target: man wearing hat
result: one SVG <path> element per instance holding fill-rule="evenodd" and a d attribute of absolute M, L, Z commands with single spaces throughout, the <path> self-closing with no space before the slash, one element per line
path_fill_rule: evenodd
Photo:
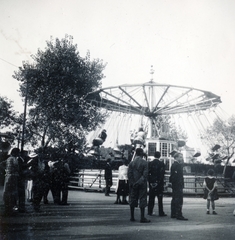
<path fill-rule="evenodd" d="M 153 211 L 155 203 L 155 196 L 157 196 L 158 200 L 158 204 L 159 216 L 168 216 L 164 213 L 163 208 L 163 196 L 164 184 L 165 166 L 164 162 L 160 161 L 159 159 L 161 156 L 160 152 L 156 151 L 154 155 L 154 157 L 155 157 L 153 161 L 149 162 L 148 167 L 148 174 L 149 188 L 149 192 L 148 211 L 148 215 L 153 215 Z"/>
<path fill-rule="evenodd" d="M 32 194 L 33 200 L 32 198 L 33 204 L 33 206 L 35 211 L 39 211 L 40 209 L 40 203 L 43 197 L 44 189 L 44 185 L 43 177 L 45 166 L 45 165 L 42 161 L 41 156 L 35 153 L 32 153 L 28 156 L 32 159 L 28 162 L 28 164 L 31 170 L 32 176 L 32 181 L 33 179 L 32 186 Z"/>
<path fill-rule="evenodd" d="M 172 192 L 171 211 L 171 218 L 175 218 L 178 220 L 188 220 L 187 218 L 183 217 L 182 213 L 183 199 L 184 178 L 183 175 L 183 162 L 184 164 L 183 155 L 180 153 L 178 152 L 174 154 L 174 162 L 171 167 L 171 171 L 169 180 L 172 185 Z"/>
<path fill-rule="evenodd" d="M 147 187 L 148 167 L 147 163 L 143 158 L 143 156 L 144 152 L 142 148 L 137 148 L 135 158 L 130 163 L 128 169 L 128 175 L 130 191 L 129 200 L 131 216 L 130 221 L 135 221 L 134 214 L 135 207 L 138 207 L 138 200 L 141 214 L 141 217 L 140 222 L 142 223 L 146 223 L 150 222 L 149 220 L 145 218 L 145 208 L 147 205 Z"/>

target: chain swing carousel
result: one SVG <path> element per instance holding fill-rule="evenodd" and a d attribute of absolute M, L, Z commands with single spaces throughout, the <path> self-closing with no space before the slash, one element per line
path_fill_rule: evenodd
<path fill-rule="evenodd" d="M 144 141 L 137 143 L 145 146 L 147 156 L 151 158 L 155 151 L 159 151 L 169 169 L 171 165 L 172 157 L 170 153 L 175 149 L 180 149 L 185 145 L 185 141 L 174 141 L 169 138 L 169 121 L 181 122 L 181 128 L 186 128 L 192 121 L 195 126 L 197 122 L 201 122 L 200 117 L 205 112 L 216 108 L 221 102 L 220 97 L 211 92 L 189 87 L 157 83 L 152 80 L 142 84 L 127 84 L 99 89 L 99 90 L 92 92 L 87 95 L 86 99 L 96 106 L 103 108 L 110 112 L 110 118 L 103 127 L 107 130 L 107 138 L 103 145 L 109 147 L 111 146 L 115 148 L 117 145 L 132 144 L 134 140 L 131 136 L 135 135 L 135 129 L 140 129 L 145 132 Z M 192 157 L 198 157 L 201 153 L 195 152 Z M 181 119 L 186 120 L 192 118 L 186 125 Z M 205 127 L 205 122 L 201 125 Z"/>
<path fill-rule="evenodd" d="M 159 151 L 166 166 L 166 170 L 169 170 L 173 162 L 172 152 L 175 150 L 180 151 L 186 147 L 186 140 L 172 140 L 169 133 L 169 124 L 173 122 L 188 133 L 188 131 L 195 136 L 200 135 L 200 129 L 205 128 L 210 123 L 209 118 L 211 118 L 221 101 L 219 96 L 211 92 L 190 87 L 158 83 L 154 82 L 152 78 L 149 82 L 138 84 L 125 84 L 116 86 L 106 87 L 90 93 L 86 96 L 86 100 L 104 110 L 109 112 L 109 117 L 106 122 L 102 127 L 103 131 L 105 128 L 107 134 L 104 141 L 98 137 L 102 129 L 98 129 L 89 135 L 87 139 L 97 151 L 93 156 L 97 160 L 102 160 L 101 156 L 103 149 L 111 149 L 118 154 L 121 150 L 116 147 L 127 146 L 144 147 L 148 159 L 153 158 L 155 151 Z M 91 181 L 85 184 L 86 179 L 84 178 L 85 172 L 79 174 L 83 177 L 81 188 L 89 188 L 94 187 L 95 183 L 99 182 L 98 188 L 102 188 L 102 170 L 96 173 L 86 173 L 91 176 Z M 201 155 L 200 150 L 196 151 L 194 147 L 191 151 L 189 158 L 194 159 Z M 128 157 L 128 151 L 121 151 L 127 159 Z M 191 143 L 197 146 L 196 140 Z M 150 73 L 153 74 L 153 69 Z"/>

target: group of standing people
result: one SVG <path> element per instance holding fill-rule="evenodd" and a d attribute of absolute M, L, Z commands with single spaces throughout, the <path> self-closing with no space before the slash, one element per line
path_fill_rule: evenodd
<path fill-rule="evenodd" d="M 130 221 L 135 221 L 135 209 L 139 204 L 140 212 L 140 216 L 141 214 L 140 221 L 142 223 L 149 223 L 150 221 L 145 216 L 145 208 L 148 207 L 148 215 L 152 216 L 154 213 L 153 211 L 155 203 L 155 198 L 157 195 L 158 201 L 158 208 L 159 216 L 167 216 L 163 210 L 163 198 L 164 184 L 165 166 L 163 162 L 159 160 L 160 156 L 160 152 L 155 152 L 154 161 L 148 162 L 143 158 L 144 152 L 142 148 L 137 148 L 135 154 L 135 158 L 130 162 L 128 170 L 128 175 L 130 190 L 129 200 L 130 208 Z M 149 197 L 147 200 L 147 188 L 149 184 Z"/>
<path fill-rule="evenodd" d="M 159 216 L 167 216 L 163 210 L 163 198 L 164 184 L 165 166 L 163 162 L 159 160 L 160 156 L 160 152 L 155 152 L 155 159 L 148 163 L 144 157 L 144 150 L 141 148 L 137 148 L 135 151 L 135 155 L 132 161 L 128 164 L 129 161 L 127 159 L 123 159 L 123 163 L 118 170 L 118 179 L 116 188 L 116 192 L 117 196 L 116 199 L 115 204 L 127 204 L 129 203 L 130 207 L 131 216 L 130 221 L 135 221 L 135 208 L 139 206 L 140 207 L 141 217 L 140 222 L 144 223 L 151 222 L 145 218 L 145 209 L 148 205 L 148 215 L 154 215 L 153 211 L 155 203 L 155 198 L 157 195 L 158 201 Z M 113 184 L 112 179 L 112 169 L 110 163 L 111 159 L 107 159 L 104 176 L 106 181 L 105 196 L 109 196 L 110 188 Z M 147 183 L 149 183 L 149 199 L 147 199 Z M 126 199 L 129 194 L 129 202 Z"/>
<path fill-rule="evenodd" d="M 28 200 L 32 202 L 33 207 L 35 211 L 39 211 L 42 198 L 45 204 L 49 203 L 47 197 L 49 190 L 51 190 L 53 198 L 55 204 L 61 204 L 66 205 L 68 196 L 68 188 L 70 169 L 67 161 L 63 159 L 56 161 L 50 161 L 43 159 L 41 155 L 36 154 L 26 155 L 21 153 L 19 148 L 13 148 L 11 151 L 9 156 L 6 161 L 4 187 L 3 194 L 3 198 L 5 209 L 5 215 L 9 216 L 16 212 L 16 207 L 19 212 L 26 212 L 25 204 L 26 202 L 26 189 L 28 193 Z"/>
<path fill-rule="evenodd" d="M 48 204 L 47 194 L 51 190 L 53 198 L 55 204 L 67 205 L 69 177 L 71 171 L 66 159 L 60 159 L 56 161 L 43 160 L 41 156 L 37 154 L 27 156 L 22 154 L 18 148 L 13 148 L 9 156 L 6 161 L 5 178 L 3 194 L 3 198 L 5 207 L 5 215 L 11 215 L 14 211 L 14 207 L 18 206 L 18 212 L 25 212 L 25 198 L 26 182 L 32 182 L 32 195 L 32 203 L 35 211 L 39 211 L 42 198 L 45 204 Z M 158 213 L 161 217 L 167 216 L 163 209 L 163 195 L 164 187 L 165 167 L 164 163 L 160 160 L 160 152 L 155 152 L 154 160 L 148 162 L 144 157 L 144 150 L 138 147 L 135 151 L 135 156 L 130 163 L 125 159 L 119 168 L 118 183 L 116 191 L 117 197 L 115 204 L 128 204 L 127 197 L 129 194 L 130 216 L 130 221 L 135 221 L 135 208 L 139 206 L 141 215 L 140 222 L 145 223 L 151 222 L 145 216 L 145 208 L 148 207 L 148 216 L 154 215 L 155 197 L 158 199 Z M 172 187 L 171 218 L 175 218 L 178 220 L 189 220 L 182 215 L 184 182 L 183 171 L 183 155 L 177 151 L 173 156 L 174 162 L 171 167 L 169 181 Z M 213 214 L 217 214 L 215 211 L 215 203 L 214 201 L 218 199 L 216 179 L 213 170 L 209 168 L 208 175 L 205 179 L 203 184 L 205 192 L 204 197 L 207 201 L 207 214 L 210 214 L 210 205 Z M 113 185 L 112 178 L 112 174 L 111 159 L 108 159 L 105 169 L 105 179 L 106 183 L 105 196 L 109 196 L 111 186 Z M 147 191 L 149 185 L 149 197 L 147 200 Z"/>
<path fill-rule="evenodd" d="M 144 152 L 142 148 L 137 148 L 136 150 L 134 159 L 130 163 L 127 171 L 127 175 L 129 182 L 129 193 L 130 215 L 130 221 L 135 221 L 135 208 L 139 206 L 141 215 L 140 220 L 141 223 L 149 223 L 150 221 L 145 216 L 145 208 L 147 207 L 149 216 L 155 215 L 153 211 L 155 204 L 155 196 L 158 200 L 158 214 L 162 217 L 167 216 L 163 209 L 163 195 L 164 187 L 165 167 L 164 163 L 160 159 L 160 152 L 156 151 L 154 155 L 154 159 L 152 161 L 148 162 L 143 158 Z M 188 219 L 184 217 L 182 212 L 183 204 L 183 190 L 184 186 L 183 167 L 184 160 L 181 152 L 175 152 L 173 156 L 174 160 L 170 170 L 169 185 L 172 189 L 171 212 L 171 218 L 187 221 Z M 203 183 L 204 191 L 204 197 L 207 201 L 207 214 L 210 214 L 210 204 L 212 208 L 212 214 L 216 215 L 215 206 L 215 202 L 218 198 L 216 178 L 215 178 L 213 169 L 209 169 L 207 178 L 206 176 Z M 149 185 L 149 197 L 147 202 L 147 182 Z"/>

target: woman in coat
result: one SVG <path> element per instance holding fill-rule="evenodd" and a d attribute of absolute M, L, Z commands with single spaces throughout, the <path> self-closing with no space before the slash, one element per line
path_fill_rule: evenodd
<path fill-rule="evenodd" d="M 19 148 L 13 148 L 11 151 L 10 155 L 7 159 L 6 162 L 5 177 L 3 194 L 3 198 L 5 209 L 5 215 L 9 216 L 13 214 L 14 210 L 13 208 L 17 205 L 18 193 L 18 184 L 19 172 L 19 168 L 18 159 L 20 152 Z"/>

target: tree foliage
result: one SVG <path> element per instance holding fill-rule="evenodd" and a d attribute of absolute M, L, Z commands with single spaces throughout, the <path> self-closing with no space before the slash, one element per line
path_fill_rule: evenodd
<path fill-rule="evenodd" d="M 6 128 L 6 127 L 8 128 L 13 126 L 17 120 L 17 114 L 13 109 L 12 103 L 8 98 L 0 96 L 0 129 Z"/>
<path fill-rule="evenodd" d="M 186 141 L 188 137 L 186 132 L 181 128 L 179 126 L 177 127 L 174 122 L 171 121 L 171 117 L 167 115 L 168 116 L 160 116 L 157 118 L 156 118 L 154 122 L 155 128 L 157 131 L 156 136 L 159 137 L 163 137 L 169 140 L 177 142 L 177 141 L 182 139 Z"/>
<path fill-rule="evenodd" d="M 235 116 L 231 116 L 228 120 L 224 121 L 220 119 L 216 119 L 211 127 L 207 128 L 204 134 L 203 133 L 202 139 L 209 148 L 213 151 L 213 146 L 218 145 L 221 147 L 217 151 L 220 158 L 217 160 L 221 162 L 224 161 L 225 166 L 225 170 L 233 156 L 235 147 Z M 212 161 L 214 161 L 214 159 L 210 157 L 208 159 Z"/>
<path fill-rule="evenodd" d="M 99 109 L 89 104 L 84 100 L 84 96 L 89 92 L 101 87 L 101 81 L 104 77 L 103 72 L 105 65 L 102 60 L 98 59 L 91 60 L 89 51 L 84 58 L 79 55 L 76 44 L 73 44 L 73 40 L 71 36 L 66 36 L 62 40 L 58 39 L 47 41 L 45 51 L 38 50 L 37 54 L 32 56 L 33 64 L 25 63 L 20 67 L 18 71 L 14 73 L 14 78 L 20 81 L 20 89 L 22 97 L 27 97 L 27 102 L 29 107 L 29 111 L 27 119 L 27 128 L 26 139 L 35 145 L 40 141 L 42 147 L 46 147 L 50 145 L 64 147 L 72 144 L 74 146 L 84 141 L 84 138 L 87 131 L 91 131 L 104 121 L 106 115 L 101 113 Z"/>

